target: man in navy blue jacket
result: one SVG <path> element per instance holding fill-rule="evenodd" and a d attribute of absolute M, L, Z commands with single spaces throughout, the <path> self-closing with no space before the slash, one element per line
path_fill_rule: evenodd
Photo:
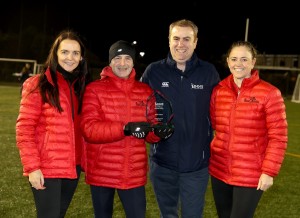
<path fill-rule="evenodd" d="M 178 208 L 180 208 L 182 218 L 201 217 L 203 212 L 206 190 L 209 178 L 208 170 L 209 148 L 212 137 L 212 129 L 210 124 L 209 107 L 211 93 L 213 88 L 220 80 L 219 74 L 216 69 L 212 64 L 199 59 L 194 51 L 197 45 L 197 41 L 198 27 L 191 21 L 183 19 L 172 23 L 169 28 L 169 43 L 170 51 L 167 58 L 150 64 L 146 69 L 141 78 L 142 81 L 148 84 L 155 90 L 162 92 L 170 101 L 172 105 L 174 114 L 173 122 L 175 130 L 172 136 L 155 144 L 151 144 L 150 157 L 150 177 L 162 217 L 167 218 L 178 217 Z M 180 199 L 180 207 L 178 204 Z"/>

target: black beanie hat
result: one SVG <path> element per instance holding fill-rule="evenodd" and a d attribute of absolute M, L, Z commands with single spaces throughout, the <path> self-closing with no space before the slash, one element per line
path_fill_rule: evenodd
<path fill-rule="evenodd" d="M 136 52 L 134 47 L 128 42 L 123 40 L 120 40 L 111 45 L 111 46 L 109 50 L 109 64 L 113 58 L 119 55 L 124 54 L 131 56 L 131 57 L 133 60 L 133 62 L 135 62 L 135 58 Z"/>

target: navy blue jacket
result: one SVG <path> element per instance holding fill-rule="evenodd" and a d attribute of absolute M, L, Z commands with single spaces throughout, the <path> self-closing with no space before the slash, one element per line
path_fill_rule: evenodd
<path fill-rule="evenodd" d="M 146 69 L 140 80 L 150 85 L 154 90 L 158 90 L 164 94 L 172 104 L 174 115 L 173 122 L 176 129 L 170 138 L 151 145 L 150 152 L 150 158 L 159 165 L 178 172 L 191 172 L 199 170 L 208 166 L 209 152 L 209 148 L 212 137 L 212 129 L 210 124 L 209 107 L 211 93 L 213 88 L 220 80 L 219 75 L 214 65 L 199 59 L 195 52 L 189 61 L 187 61 L 184 73 L 176 67 L 176 63 L 173 59 L 170 52 L 167 58 L 150 64 Z"/>

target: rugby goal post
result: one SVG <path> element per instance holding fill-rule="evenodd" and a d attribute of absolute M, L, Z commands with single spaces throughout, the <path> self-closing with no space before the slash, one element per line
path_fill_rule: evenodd
<path fill-rule="evenodd" d="M 297 78 L 293 93 L 291 101 L 296 103 L 300 103 L 300 75 L 299 72 Z"/>
<path fill-rule="evenodd" d="M 29 63 L 32 64 L 32 69 L 33 75 L 37 73 L 38 71 L 39 73 L 39 69 L 41 66 L 41 64 L 37 64 L 37 61 L 35 60 L 26 59 L 22 59 L 6 58 L 0 58 L 0 61 L 13 62 L 25 63 Z M 19 75 L 14 75 L 17 76 Z"/>

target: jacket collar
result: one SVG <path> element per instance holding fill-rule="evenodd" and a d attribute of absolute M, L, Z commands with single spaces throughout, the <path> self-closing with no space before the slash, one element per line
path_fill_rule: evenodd
<path fill-rule="evenodd" d="M 252 88 L 253 87 L 260 82 L 260 80 L 258 70 L 252 70 L 251 73 L 251 77 L 247 78 L 246 77 L 243 81 L 240 89 L 248 88 Z M 229 88 L 233 90 L 237 88 L 236 84 L 234 82 L 233 76 L 231 73 L 229 76 L 222 81 L 221 80 L 220 85 L 229 87 Z"/>
<path fill-rule="evenodd" d="M 111 67 L 110 66 L 106 66 L 105 69 L 104 67 L 100 74 L 101 79 L 103 79 L 107 77 L 109 77 L 113 79 L 113 80 L 120 81 L 133 81 L 135 80 L 136 72 L 134 68 L 132 68 L 132 70 L 130 74 L 128 79 L 124 79 L 119 77 L 114 74 Z"/>
<path fill-rule="evenodd" d="M 184 73 L 186 75 L 188 75 L 192 68 L 197 65 L 198 60 L 199 60 L 195 52 L 194 52 L 190 59 L 186 62 L 186 67 Z M 170 66 L 174 69 L 174 68 L 178 70 L 176 61 L 173 58 L 170 52 L 169 51 L 166 62 Z"/>
<path fill-rule="evenodd" d="M 50 68 L 48 67 L 45 72 L 45 75 L 47 79 L 52 86 L 54 86 L 54 83 L 50 72 Z M 66 81 L 65 80 L 62 74 L 58 73 L 58 71 L 56 71 L 56 75 L 58 80 L 62 80 Z"/>

